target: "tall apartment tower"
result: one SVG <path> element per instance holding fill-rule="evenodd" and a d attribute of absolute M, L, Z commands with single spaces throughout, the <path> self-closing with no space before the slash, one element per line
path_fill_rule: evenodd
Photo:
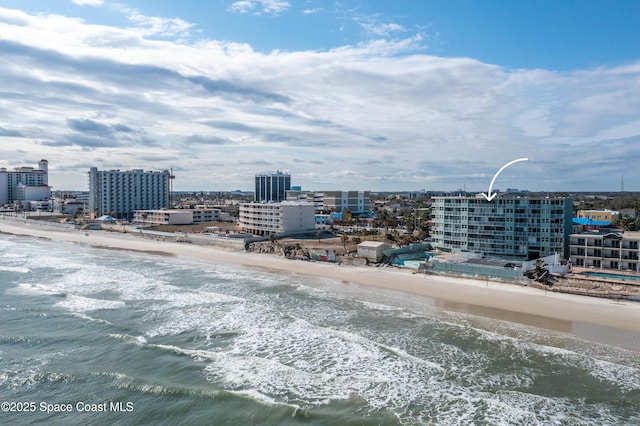
<path fill-rule="evenodd" d="M 113 170 L 107 171 L 99 171 L 94 166 L 89 170 L 89 207 L 90 213 L 99 216 L 108 214 L 123 219 L 132 219 L 135 210 L 152 210 L 166 208 L 170 206 L 170 182 L 173 177 L 169 171 L 156 172 L 150 171 L 146 172 L 140 169 L 136 169 L 128 171 Z"/>
<path fill-rule="evenodd" d="M 524 197 L 505 195 L 490 202 L 482 197 L 434 197 L 432 209 L 435 245 L 439 248 L 453 251 L 481 253 L 486 256 L 524 260 L 529 260 L 552 255 L 557 252 L 567 259 L 569 255 L 569 239 L 572 229 L 573 206 L 571 198 L 559 197 Z"/>
<path fill-rule="evenodd" d="M 16 201 L 33 201 L 42 199 L 46 199 L 50 197 L 50 189 L 48 185 L 48 161 L 43 159 L 39 161 L 38 168 L 30 167 L 15 167 L 11 172 L 4 168 L 0 168 L 0 204 L 5 204 L 12 203 Z"/>
<path fill-rule="evenodd" d="M 258 174 L 255 175 L 255 202 L 278 202 L 286 200 L 286 191 L 291 190 L 291 178 L 290 174 L 289 174 L 278 171 L 272 173 Z"/>

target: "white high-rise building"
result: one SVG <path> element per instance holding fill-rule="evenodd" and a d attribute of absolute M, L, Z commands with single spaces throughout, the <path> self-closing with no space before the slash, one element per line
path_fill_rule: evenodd
<path fill-rule="evenodd" d="M 169 171 L 156 172 L 150 171 L 146 172 L 140 169 L 136 169 L 128 171 L 113 170 L 107 171 L 99 171 L 93 166 L 89 172 L 89 212 L 97 216 L 109 214 L 119 218 L 132 219 L 135 210 L 155 210 L 169 207 L 170 201 L 170 181 L 173 177 Z"/>
<path fill-rule="evenodd" d="M 37 170 L 33 167 L 17 167 L 10 171 L 5 168 L 0 168 L 0 204 L 14 203 L 16 201 L 30 201 L 45 200 L 50 198 L 50 189 L 48 185 L 48 160 L 40 160 Z"/>

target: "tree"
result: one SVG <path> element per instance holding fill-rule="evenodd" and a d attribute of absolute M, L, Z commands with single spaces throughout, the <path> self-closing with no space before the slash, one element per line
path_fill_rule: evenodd
<path fill-rule="evenodd" d="M 343 244 L 344 249 L 346 250 L 347 248 L 346 246 L 349 240 L 349 239 L 348 235 L 344 234 L 341 237 L 341 241 Z"/>

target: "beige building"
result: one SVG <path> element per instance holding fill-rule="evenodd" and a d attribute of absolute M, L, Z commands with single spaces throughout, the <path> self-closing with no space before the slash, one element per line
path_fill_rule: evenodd
<path fill-rule="evenodd" d="M 203 208 L 197 208 L 192 210 L 193 220 L 194 223 L 215 222 L 220 220 L 221 209 Z"/>
<path fill-rule="evenodd" d="M 330 211 L 334 211 L 339 213 L 343 213 L 348 210 L 353 214 L 369 213 L 371 203 L 370 198 L 370 191 L 323 191 L 323 209 Z"/>
<path fill-rule="evenodd" d="M 576 216 L 576 217 L 581 218 L 588 218 L 594 221 L 615 223 L 619 219 L 620 215 L 619 211 L 603 210 L 578 210 Z"/>

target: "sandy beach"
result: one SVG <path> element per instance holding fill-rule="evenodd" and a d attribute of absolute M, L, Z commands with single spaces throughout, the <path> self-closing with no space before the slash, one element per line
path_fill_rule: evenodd
<path fill-rule="evenodd" d="M 618 331 L 623 333 L 617 340 L 636 339 L 635 334 L 640 332 L 640 304 L 633 302 L 618 302 L 606 299 L 555 293 L 514 284 L 507 284 L 481 280 L 413 274 L 409 271 L 386 268 L 352 267 L 317 262 L 293 261 L 271 255 L 248 253 L 192 244 L 153 240 L 129 234 L 103 231 L 85 231 L 54 228 L 50 226 L 16 221 L 12 218 L 0 218 L 0 232 L 9 234 L 22 235 L 87 244 L 97 247 L 133 250 L 151 253 L 162 253 L 216 262 L 224 262 L 339 280 L 344 284 L 391 290 L 436 300 L 435 305 L 446 309 L 459 311 L 573 333 L 608 343 L 607 334 L 616 335 Z M 635 341 L 624 346 L 640 348 L 640 342 Z"/>

